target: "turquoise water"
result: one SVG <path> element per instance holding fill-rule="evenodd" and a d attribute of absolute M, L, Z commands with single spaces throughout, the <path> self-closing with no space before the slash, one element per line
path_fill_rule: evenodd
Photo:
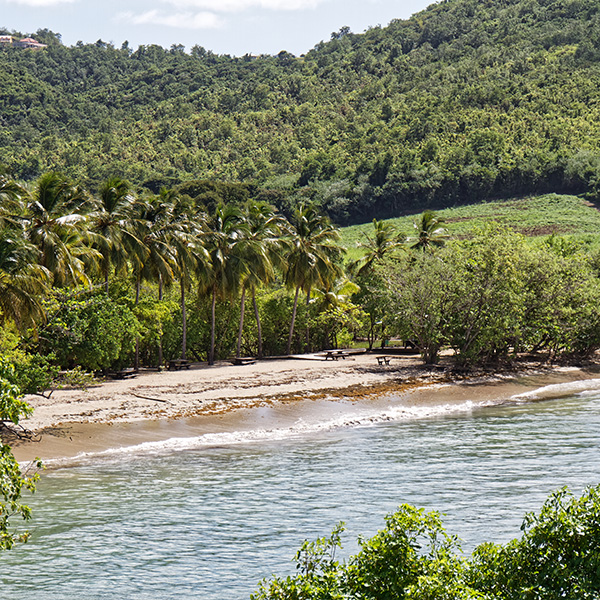
<path fill-rule="evenodd" d="M 45 474 L 33 501 L 32 541 L 0 556 L 3 600 L 106 599 L 162 600 L 178 598 L 213 600 L 248 598 L 262 577 L 293 572 L 292 556 L 304 539 L 327 534 L 339 520 L 347 522 L 346 553 L 355 551 L 357 534 L 371 535 L 383 525 L 383 516 L 405 502 L 444 512 L 446 528 L 463 539 L 466 551 L 485 540 L 504 542 L 518 535 L 523 513 L 538 509 L 550 492 L 566 484 L 577 492 L 600 481 L 600 392 L 596 382 L 558 386 L 527 399 L 544 398 L 537 402 L 511 402 L 498 406 L 463 405 L 457 413 L 450 410 L 401 418 L 360 416 L 351 426 L 295 428 L 293 437 L 273 432 L 255 436 L 258 441 L 235 435 L 154 445 L 92 457 Z"/>

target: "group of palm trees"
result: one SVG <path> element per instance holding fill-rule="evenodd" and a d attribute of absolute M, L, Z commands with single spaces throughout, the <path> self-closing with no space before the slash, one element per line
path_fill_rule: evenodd
<path fill-rule="evenodd" d="M 161 300 L 165 286 L 179 284 L 182 318 L 182 358 L 186 358 L 186 294 L 192 285 L 211 301 L 211 339 L 207 362 L 215 361 L 215 325 L 218 300 L 240 299 L 242 305 L 237 350 L 239 356 L 246 298 L 250 294 L 258 329 L 258 354 L 262 356 L 262 337 L 256 295 L 257 289 L 280 279 L 295 294 L 287 350 L 291 353 L 299 294 L 304 291 L 309 299 L 314 288 L 327 289 L 342 273 L 338 230 L 310 204 L 300 204 L 288 222 L 268 204 L 251 201 L 242 206 L 220 205 L 209 214 L 188 197 L 166 190 L 156 194 L 137 195 L 124 180 L 116 178 L 105 181 L 93 196 L 62 174 L 47 173 L 31 186 L 21 185 L 5 176 L 0 176 L 0 316 L 3 321 L 12 320 L 21 330 L 44 320 L 43 300 L 52 288 L 102 287 L 108 296 L 111 277 L 129 277 L 135 288 L 135 302 L 139 302 L 142 282 L 154 282 Z M 136 367 L 140 363 L 136 351 Z"/>

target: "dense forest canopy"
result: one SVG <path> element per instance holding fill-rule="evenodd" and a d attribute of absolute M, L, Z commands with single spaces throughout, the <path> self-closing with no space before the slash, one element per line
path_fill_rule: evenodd
<path fill-rule="evenodd" d="M 198 179 L 247 182 L 289 197 L 300 193 L 319 203 L 338 224 L 490 198 L 551 191 L 597 195 L 600 175 L 599 110 L 600 5 L 595 0 L 446 0 L 406 19 L 356 35 L 344 27 L 302 57 L 290 55 L 233 57 L 215 54 L 203 48 L 141 46 L 134 50 L 126 42 L 119 48 L 102 41 L 65 48 L 58 34 L 42 29 L 35 36 L 49 47 L 38 52 L 6 47 L 0 50 L 0 71 L 3 83 L 0 93 L 0 160 L 15 178 L 30 180 L 49 170 L 59 170 L 92 188 L 107 177 L 118 176 L 154 190 Z"/>

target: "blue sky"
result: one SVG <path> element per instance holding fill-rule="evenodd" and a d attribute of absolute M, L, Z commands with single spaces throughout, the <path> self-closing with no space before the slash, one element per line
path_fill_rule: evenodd
<path fill-rule="evenodd" d="M 429 5 L 434 0 L 0 0 L 0 26 L 30 34 L 43 27 L 62 34 L 63 44 L 73 45 L 80 40 L 88 44 L 100 39 L 119 47 L 126 39 L 133 49 L 140 45 L 158 44 L 167 48 L 174 44 L 183 44 L 188 51 L 195 43 L 219 54 L 229 54 L 239 56 L 246 54 L 275 54 L 283 50 L 299 55 L 308 51 L 322 40 L 328 40 L 332 32 L 348 25 L 353 32 L 359 33 L 372 26 L 386 25 L 394 18 L 405 19 Z"/>

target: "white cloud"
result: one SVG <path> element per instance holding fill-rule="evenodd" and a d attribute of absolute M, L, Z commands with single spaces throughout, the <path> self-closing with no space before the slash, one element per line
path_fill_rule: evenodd
<path fill-rule="evenodd" d="M 7 0 L 8 3 L 18 4 L 23 5 L 37 7 L 48 7 L 53 6 L 59 4 L 67 3 L 71 3 L 76 0 Z"/>
<path fill-rule="evenodd" d="M 126 21 L 136 25 L 157 25 L 183 29 L 214 29 L 222 26 L 221 20 L 216 14 L 209 12 L 189 12 L 169 13 L 157 10 L 152 10 L 137 14 L 131 12 L 121 13 L 118 17 L 119 20 Z"/>
<path fill-rule="evenodd" d="M 284 10 L 289 11 L 315 8 L 325 0 L 165 0 L 178 7 L 192 7 L 209 10 L 217 12 L 234 12 L 241 11 L 252 8 L 259 8 L 273 10 Z"/>

